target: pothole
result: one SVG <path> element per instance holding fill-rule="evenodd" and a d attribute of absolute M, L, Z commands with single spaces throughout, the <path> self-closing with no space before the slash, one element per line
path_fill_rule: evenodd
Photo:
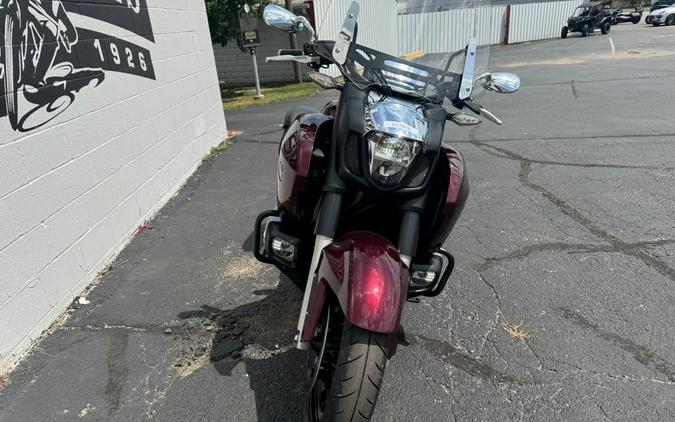
<path fill-rule="evenodd" d="M 253 360 L 267 359 L 291 349 L 297 315 L 301 302 L 301 292 L 291 285 L 273 290 L 256 292 L 268 294 L 261 300 L 242 305 L 230 310 L 223 310 L 205 305 L 199 310 L 184 312 L 178 315 L 179 319 L 164 325 L 166 335 L 172 335 L 178 346 L 178 353 L 172 365 L 179 375 L 185 377 L 212 362 L 246 359 Z"/>

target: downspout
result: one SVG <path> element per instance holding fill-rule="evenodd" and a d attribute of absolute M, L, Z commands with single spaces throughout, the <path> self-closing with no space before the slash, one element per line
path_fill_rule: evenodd
<path fill-rule="evenodd" d="M 308 7 L 308 18 L 315 31 L 319 32 L 318 31 L 317 23 L 315 15 L 315 9 L 314 0 L 308 0 L 304 2 L 306 3 Z"/>
<path fill-rule="evenodd" d="M 510 4 L 506 6 L 505 27 L 504 43 L 505 45 L 509 45 L 510 39 L 510 32 L 511 10 L 511 6 Z"/>

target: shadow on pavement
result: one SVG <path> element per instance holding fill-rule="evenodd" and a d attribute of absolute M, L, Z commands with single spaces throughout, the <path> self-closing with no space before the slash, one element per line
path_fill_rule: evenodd
<path fill-rule="evenodd" d="M 231 376 L 235 367 L 244 364 L 251 388 L 255 395 L 257 415 L 259 421 L 289 421 L 302 420 L 302 407 L 304 403 L 306 354 L 294 348 L 292 343 L 297 316 L 301 301 L 301 293 L 289 279 L 282 275 L 275 289 L 253 291 L 256 296 L 265 296 L 261 300 L 242 305 L 230 310 L 224 310 L 205 305 L 198 310 L 183 312 L 177 316 L 180 320 L 200 321 L 212 334 L 209 357 L 212 364 L 220 375 Z"/>

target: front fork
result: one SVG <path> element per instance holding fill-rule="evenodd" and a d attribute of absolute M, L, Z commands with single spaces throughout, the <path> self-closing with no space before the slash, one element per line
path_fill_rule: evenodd
<path fill-rule="evenodd" d="M 308 313 L 309 302 L 314 284 L 314 275 L 316 271 L 322 250 L 333 242 L 333 238 L 323 235 L 316 235 L 314 248 L 309 272 L 307 282 L 305 287 L 302 305 L 296 333 L 297 349 L 308 350 L 310 343 L 302 341 L 302 331 L 305 324 L 305 320 Z"/>
<path fill-rule="evenodd" d="M 324 194 L 315 229 L 315 242 L 306 284 L 296 332 L 296 348 L 304 350 L 309 350 L 310 342 L 302 341 L 305 322 L 308 312 L 310 297 L 317 281 L 315 275 L 323 249 L 332 243 L 339 224 L 342 201 L 342 193 L 328 192 Z M 401 260 L 409 269 L 417 247 L 422 206 L 424 202 L 423 197 L 413 201 L 404 209 L 399 236 L 398 249 Z"/>
<path fill-rule="evenodd" d="M 315 243 L 309 270 L 296 332 L 297 349 L 308 350 L 311 343 L 302 341 L 302 334 L 308 312 L 309 302 L 314 284 L 314 277 L 323 249 L 333 242 L 333 237 L 337 229 L 342 201 L 342 194 L 334 192 L 326 192 L 323 197 L 319 212 L 319 217 L 316 224 L 315 231 Z"/>

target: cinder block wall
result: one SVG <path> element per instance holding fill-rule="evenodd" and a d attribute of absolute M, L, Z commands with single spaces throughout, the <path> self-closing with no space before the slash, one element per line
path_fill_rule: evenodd
<path fill-rule="evenodd" d="M 11 45 L 21 41 L 6 41 L 0 52 L 0 237 L 0 371 L 10 368 L 66 307 L 128 241 L 136 228 L 170 198 L 197 166 L 210 147 L 223 141 L 226 130 L 204 2 L 167 0 L 100 0 L 96 2 L 68 0 L 50 18 L 61 23 L 65 33 L 52 33 L 49 27 L 40 29 L 57 40 L 57 51 L 43 45 L 42 56 L 55 59 L 51 71 L 34 71 L 29 56 L 24 63 Z M 19 29 L 33 24 L 41 19 L 26 10 L 27 2 L 19 1 L 22 10 L 5 9 Z M 0 34 L 6 33 L 4 17 L 0 23 Z M 23 79 L 17 78 L 17 65 L 22 69 Z"/>

